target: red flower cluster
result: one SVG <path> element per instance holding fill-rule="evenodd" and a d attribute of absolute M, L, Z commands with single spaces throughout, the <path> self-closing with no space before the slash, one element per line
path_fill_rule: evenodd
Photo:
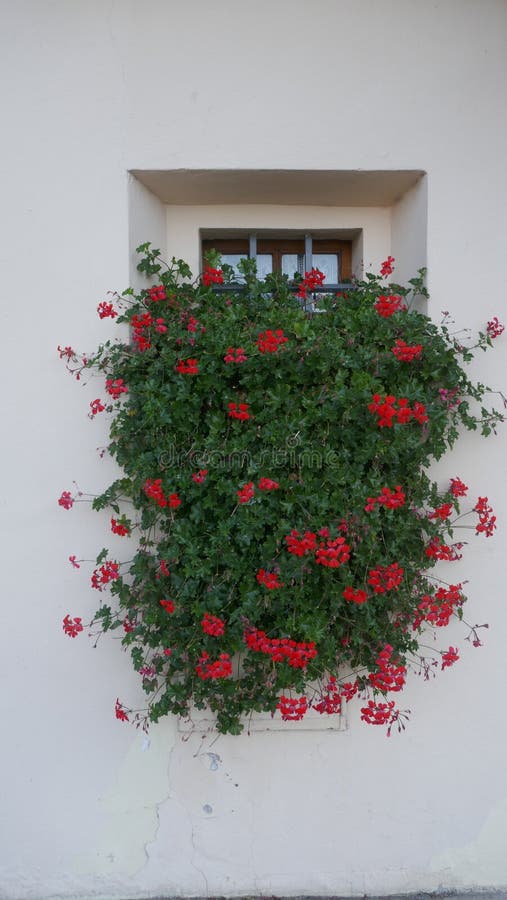
<path fill-rule="evenodd" d="M 357 680 L 354 682 L 348 682 L 344 683 L 341 687 L 341 695 L 344 700 L 348 703 L 357 694 L 359 687 Z"/>
<path fill-rule="evenodd" d="M 438 627 L 444 627 L 448 625 L 456 607 L 460 606 L 464 603 L 464 598 L 461 592 L 461 584 L 456 585 L 450 585 L 449 588 L 440 588 L 436 591 L 435 596 L 425 595 L 417 608 L 418 611 L 413 623 L 413 630 L 417 629 L 423 621 L 427 621 L 432 625 Z"/>
<path fill-rule="evenodd" d="M 170 577 L 170 572 L 168 568 L 167 563 L 165 560 L 160 560 L 158 570 L 157 578 L 160 578 L 162 576 L 166 577 Z"/>
<path fill-rule="evenodd" d="M 146 312 L 139 316 L 136 313 L 132 318 L 131 322 L 132 330 L 132 339 L 141 353 L 151 348 L 151 343 L 144 333 L 146 329 L 150 328 L 152 325 L 154 320 L 150 313 Z"/>
<path fill-rule="evenodd" d="M 225 363 L 230 364 L 240 364 L 244 363 L 247 359 L 243 347 L 228 347 L 227 352 L 224 358 Z"/>
<path fill-rule="evenodd" d="M 393 589 L 397 589 L 403 580 L 404 570 L 396 562 L 385 567 L 379 566 L 369 571 L 368 583 L 373 587 L 374 593 L 381 594 Z"/>
<path fill-rule="evenodd" d="M 382 278 L 384 278 L 391 275 L 394 269 L 393 263 L 395 262 L 395 257 L 388 255 L 387 259 L 381 263 L 380 274 Z"/>
<path fill-rule="evenodd" d="M 167 501 L 163 492 L 162 485 L 162 479 L 151 480 L 147 479 L 143 485 L 143 489 L 147 497 L 154 500 L 160 507 L 164 507 L 167 505 Z"/>
<path fill-rule="evenodd" d="M 65 509 L 68 510 L 73 506 L 75 501 L 70 492 L 68 491 L 63 491 L 61 495 L 58 500 L 58 504 Z"/>
<path fill-rule="evenodd" d="M 98 398 L 90 402 L 90 411 L 91 409 L 90 416 L 92 417 L 105 410 L 105 405 Z"/>
<path fill-rule="evenodd" d="M 349 560 L 350 556 L 350 546 L 345 541 L 344 537 L 338 537 L 334 539 L 329 539 L 325 542 L 321 542 L 316 552 L 316 563 L 327 567 L 338 568 Z"/>
<path fill-rule="evenodd" d="M 390 509 L 392 509 L 403 506 L 405 504 L 406 498 L 400 485 L 396 485 L 393 492 L 389 487 L 383 487 L 379 496 L 375 497 L 368 497 L 364 510 L 367 512 L 373 511 L 376 505 L 380 505 Z"/>
<path fill-rule="evenodd" d="M 297 530 L 293 530 L 285 539 L 288 551 L 294 555 L 301 557 L 302 556 L 309 552 L 313 552 L 317 547 L 317 542 L 316 533 L 305 531 L 302 537 Z"/>
<path fill-rule="evenodd" d="M 376 703 L 370 699 L 366 707 L 361 709 L 361 720 L 368 724 L 381 725 L 392 723 L 397 717 L 397 713 L 394 712 L 394 700 L 387 703 Z"/>
<path fill-rule="evenodd" d="M 441 653 L 442 660 L 441 665 L 442 670 L 453 665 L 453 664 L 459 660 L 458 648 L 450 646 L 448 650 Z"/>
<path fill-rule="evenodd" d="M 319 701 L 313 704 L 314 709 L 321 714 L 338 714 L 341 712 L 342 700 L 337 683 L 336 676 L 330 676 L 329 681 L 320 695 Z"/>
<path fill-rule="evenodd" d="M 347 601 L 353 602 L 359 605 L 367 601 L 368 596 L 365 590 L 359 589 L 355 589 L 350 585 L 343 590 L 342 595 Z"/>
<path fill-rule="evenodd" d="M 119 522 L 114 518 L 112 516 L 111 521 L 111 531 L 115 534 L 119 536 L 126 536 L 130 534 L 130 529 L 125 523 Z"/>
<path fill-rule="evenodd" d="M 240 420 L 241 421 L 245 421 L 249 419 L 250 415 L 248 411 L 249 407 L 248 404 L 242 403 L 237 404 L 231 401 L 228 405 L 228 413 L 229 417 Z"/>
<path fill-rule="evenodd" d="M 238 499 L 240 504 L 244 504 L 249 502 L 254 496 L 254 487 L 253 482 L 249 482 L 242 487 L 237 492 Z"/>
<path fill-rule="evenodd" d="M 57 351 L 59 354 L 59 358 L 61 359 L 65 357 L 68 361 L 76 357 L 76 353 L 71 346 L 67 346 L 63 348 L 58 344 Z"/>
<path fill-rule="evenodd" d="M 128 387 L 124 383 L 123 379 L 120 378 L 115 380 L 111 379 L 106 379 L 106 390 L 114 399 L 118 399 L 124 393 L 128 393 Z"/>
<path fill-rule="evenodd" d="M 430 558 L 443 561 L 456 561 L 462 558 L 462 555 L 457 552 L 457 549 L 460 549 L 462 545 L 458 544 L 451 546 L 446 545 L 439 540 L 439 538 L 435 536 L 429 543 L 425 549 L 425 554 Z"/>
<path fill-rule="evenodd" d="M 457 478 L 450 478 L 450 491 L 454 497 L 459 497 L 466 496 L 469 487 L 465 485 L 461 479 Z"/>
<path fill-rule="evenodd" d="M 220 636 L 224 634 L 225 628 L 225 622 L 218 617 L 209 613 L 205 613 L 203 618 L 201 621 L 201 626 L 204 633 L 213 636 Z"/>
<path fill-rule="evenodd" d="M 248 502 L 253 499 L 255 490 L 253 482 L 249 482 L 242 487 L 236 492 L 239 499 L 239 503 L 243 504 Z M 262 491 L 267 491 L 279 489 L 279 484 L 271 479 L 265 478 L 261 478 L 257 487 Z"/>
<path fill-rule="evenodd" d="M 143 490 L 148 498 L 153 500 L 162 508 L 168 507 L 172 509 L 178 508 L 181 504 L 181 500 L 176 492 L 172 493 L 165 497 L 162 487 L 162 479 L 159 479 L 153 480 L 146 480 L 143 486 Z"/>
<path fill-rule="evenodd" d="M 376 659 L 377 671 L 373 673 L 369 673 L 368 678 L 372 687 L 384 693 L 401 691 L 405 684 L 407 671 L 405 666 L 400 664 L 396 664 L 391 661 L 393 650 L 392 645 L 386 644 Z"/>
<path fill-rule="evenodd" d="M 91 579 L 91 584 L 93 588 L 101 591 L 105 585 L 119 578 L 119 564 L 116 562 L 106 560 L 99 568 L 94 570 Z"/>
<path fill-rule="evenodd" d="M 187 331 L 191 333 L 195 333 L 199 324 L 198 320 L 192 316 L 188 316 L 188 318 L 186 321 L 186 327 Z M 203 331 L 206 329 L 202 328 L 202 330 Z"/>
<path fill-rule="evenodd" d="M 163 599 L 159 601 L 159 602 L 163 609 L 169 614 L 173 614 L 175 610 L 175 605 L 173 601 L 169 599 Z"/>
<path fill-rule="evenodd" d="M 202 277 L 202 281 L 203 285 L 207 287 L 213 284 L 223 284 L 224 280 L 223 277 L 222 270 L 210 266 L 206 266 L 203 273 Z"/>
<path fill-rule="evenodd" d="M 317 286 L 322 286 L 325 280 L 325 275 L 319 270 L 313 267 L 310 272 L 305 272 L 304 277 L 298 288 L 297 296 L 302 299 L 306 299 L 308 291 L 313 291 Z"/>
<path fill-rule="evenodd" d="M 165 320 L 160 317 L 155 320 L 155 331 L 162 334 L 166 333 L 168 329 Z"/>
<path fill-rule="evenodd" d="M 428 515 L 428 519 L 432 520 L 437 519 L 444 520 L 448 519 L 454 511 L 453 504 L 448 502 L 434 509 L 432 513 Z"/>
<path fill-rule="evenodd" d="M 386 296 L 381 294 L 373 306 L 380 316 L 386 318 L 391 316 L 398 311 L 405 311 L 407 307 L 404 303 L 401 296 L 393 295 Z"/>
<path fill-rule="evenodd" d="M 164 285 L 157 285 L 148 289 L 148 294 L 152 302 L 157 302 L 162 301 L 166 299 L 166 293 Z"/>
<path fill-rule="evenodd" d="M 206 652 L 202 652 L 195 670 L 199 678 L 203 680 L 225 678 L 232 675 L 232 663 L 231 665 L 229 654 L 225 653 L 220 654 L 219 658 L 215 661 L 211 662 L 209 656 Z"/>
<path fill-rule="evenodd" d="M 440 387 L 438 391 L 439 396 L 442 402 L 449 410 L 455 408 L 459 406 L 461 402 L 460 395 L 460 388 L 456 388 L 448 389 Z"/>
<path fill-rule="evenodd" d="M 259 569 L 256 576 L 258 583 L 264 585 L 267 589 L 271 590 L 284 587 L 283 583 L 279 582 L 278 578 L 278 574 L 274 572 L 267 572 L 263 569 Z"/>
<path fill-rule="evenodd" d="M 71 618 L 68 613 L 63 620 L 63 624 L 62 626 L 65 634 L 71 638 L 75 638 L 79 633 L 83 631 L 82 620 L 80 617 Z"/>
<path fill-rule="evenodd" d="M 412 418 L 420 424 L 424 424 L 428 421 L 425 406 L 417 400 L 411 408 L 406 398 L 397 398 L 392 395 L 385 395 L 373 394 L 372 401 L 368 406 L 368 410 L 377 416 L 377 425 L 380 427 L 393 427 L 396 420 L 399 424 L 407 424 Z"/>
<path fill-rule="evenodd" d="M 76 555 L 70 555 L 68 558 L 69 561 L 74 568 L 78 569 L 80 568 L 80 564 L 76 561 Z"/>
<path fill-rule="evenodd" d="M 422 350 L 422 345 L 419 344 L 410 346 L 400 339 L 399 338 L 391 349 L 391 351 L 396 358 L 400 361 L 410 362 L 421 356 Z"/>
<path fill-rule="evenodd" d="M 499 336 L 504 332 L 505 326 L 499 322 L 498 317 L 494 317 L 492 320 L 488 321 L 487 326 L 487 333 L 490 338 L 494 339 Z"/>
<path fill-rule="evenodd" d="M 97 311 L 100 319 L 110 317 L 114 319 L 118 314 L 114 307 L 112 303 L 100 302 L 97 308 Z"/>
<path fill-rule="evenodd" d="M 488 497 L 479 497 L 474 509 L 479 515 L 479 522 L 476 526 L 476 534 L 484 533 L 486 537 L 491 536 L 496 528 L 496 516 L 492 515 L 493 511 L 492 507 L 488 505 Z"/>
<path fill-rule="evenodd" d="M 193 481 L 198 484 L 202 484 L 206 479 L 207 473 L 208 475 L 208 470 L 203 469 L 198 471 L 198 473 L 193 473 L 192 476 Z"/>
<path fill-rule="evenodd" d="M 133 632 L 135 627 L 135 623 L 131 621 L 128 617 L 124 617 L 126 618 L 122 622 L 124 630 L 126 634 Z"/>
<path fill-rule="evenodd" d="M 268 491 L 275 490 L 279 489 L 280 485 L 275 481 L 266 477 L 261 477 L 260 482 L 259 480 L 258 486 L 259 490 L 264 491 Z"/>
<path fill-rule="evenodd" d="M 190 358 L 184 361 L 180 359 L 177 364 L 174 368 L 180 374 L 188 374 L 193 375 L 198 374 L 199 370 L 198 365 L 198 360 L 194 358 Z"/>
<path fill-rule="evenodd" d="M 117 698 L 115 706 L 115 714 L 117 719 L 121 721 L 130 721 L 124 707 L 120 702 L 118 698 Z"/>
<path fill-rule="evenodd" d="M 303 719 L 308 709 L 308 704 L 307 699 L 304 695 L 298 698 L 291 698 L 281 694 L 277 707 L 281 714 L 282 719 L 285 721 L 297 721 Z"/>
<path fill-rule="evenodd" d="M 249 649 L 269 655 L 274 662 L 287 662 L 291 667 L 304 669 L 310 661 L 318 655 L 314 642 L 297 642 L 289 638 L 271 639 L 266 636 L 265 632 L 253 628 L 245 632 L 244 639 Z"/>
<path fill-rule="evenodd" d="M 267 353 L 276 353 L 281 345 L 288 342 L 288 338 L 286 337 L 281 329 L 277 329 L 276 332 L 268 330 L 259 334 L 257 341 L 257 345 L 260 352 L 264 354 Z"/>

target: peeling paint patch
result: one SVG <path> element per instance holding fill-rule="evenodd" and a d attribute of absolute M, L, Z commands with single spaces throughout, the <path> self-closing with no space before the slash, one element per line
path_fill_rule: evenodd
<path fill-rule="evenodd" d="M 430 865 L 431 871 L 445 873 L 445 884 L 454 887 L 480 885 L 503 888 L 507 885 L 507 859 L 506 846 L 507 824 L 507 798 L 488 815 L 476 838 L 464 846 L 448 850 L 432 859 Z"/>
<path fill-rule="evenodd" d="M 218 770 L 222 763 L 222 760 L 219 754 L 211 752 L 205 752 L 200 754 L 201 761 L 205 764 L 210 771 L 218 771 Z"/>
<path fill-rule="evenodd" d="M 173 721 L 167 720 L 152 728 L 149 740 L 143 735 L 137 734 L 119 769 L 115 782 L 99 801 L 102 820 L 95 850 L 75 859 L 74 871 L 79 874 L 92 873 L 96 875 L 113 874 L 133 875 L 143 868 L 149 859 L 148 846 L 156 840 L 159 827 L 159 806 L 169 797 L 170 781 L 170 760 L 178 735 Z"/>

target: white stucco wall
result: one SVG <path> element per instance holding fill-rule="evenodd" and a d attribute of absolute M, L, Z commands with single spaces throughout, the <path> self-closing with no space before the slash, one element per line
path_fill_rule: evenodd
<path fill-rule="evenodd" d="M 66 640 L 59 623 L 66 612 L 86 617 L 96 604 L 85 571 L 73 572 L 66 560 L 71 553 L 92 559 L 108 537 L 106 521 L 83 505 L 64 513 L 55 500 L 76 478 L 83 490 L 98 491 L 110 481 L 114 466 L 95 451 L 106 442 L 107 422 L 85 417 L 98 386 L 72 383 L 55 354 L 57 343 L 92 349 L 109 331 L 94 310 L 107 291 L 126 287 L 132 274 L 129 241 L 165 242 L 164 209 L 143 187 L 129 184 L 129 169 L 236 168 L 356 170 L 418 169 L 427 172 L 427 248 L 424 252 L 426 197 L 407 195 L 389 214 L 389 228 L 378 235 L 373 263 L 389 230 L 393 249 L 416 262 L 427 256 L 432 294 L 430 313 L 450 309 L 459 324 L 476 328 L 495 313 L 505 320 L 504 247 L 507 230 L 505 93 L 507 50 L 507 8 L 503 0 L 294 0 L 231 2 L 21 0 L 2 4 L 3 115 L 2 266 L 3 319 L 2 564 L 2 824 L 0 894 L 6 898 L 137 897 L 176 894 L 355 894 L 507 886 L 507 794 L 504 757 L 507 728 L 503 708 L 506 612 L 503 586 L 507 512 L 505 465 L 507 430 L 486 443 L 471 435 L 439 470 L 443 477 L 460 474 L 475 492 L 491 497 L 501 526 L 491 541 L 470 541 L 458 577 L 469 580 L 469 620 L 491 623 L 484 649 L 473 650 L 453 626 L 445 636 L 462 647 L 462 661 L 431 684 L 412 678 L 403 697 L 414 713 L 406 735 L 386 740 L 383 731 L 361 726 L 355 706 L 347 732 L 256 733 L 248 737 L 182 737 L 172 720 L 152 730 L 149 741 L 114 719 L 114 701 L 142 699 L 128 660 L 114 641 Z M 474 370 L 483 381 L 506 388 L 505 338 L 494 352 L 478 359 Z M 411 217 L 416 231 L 403 231 Z"/>
<path fill-rule="evenodd" d="M 365 259 L 368 267 L 378 267 L 390 252 L 391 244 L 391 208 L 360 208 L 297 206 L 242 205 L 223 206 L 185 206 L 167 205 L 167 241 L 170 254 L 188 261 L 194 273 L 199 272 L 201 267 L 200 252 L 200 229 L 247 229 L 253 232 L 271 229 L 281 231 L 291 228 L 297 231 L 314 233 L 320 230 L 334 229 L 338 232 L 362 229 L 356 240 L 357 247 L 353 255 L 353 267 L 358 276 L 362 276 Z"/>

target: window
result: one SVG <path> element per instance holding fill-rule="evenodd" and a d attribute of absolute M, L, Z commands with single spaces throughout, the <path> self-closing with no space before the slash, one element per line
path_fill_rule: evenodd
<path fill-rule="evenodd" d="M 202 255 L 213 249 L 221 253 L 222 262 L 232 266 L 236 271 L 241 258 L 256 258 L 258 275 L 262 279 L 272 273 L 282 273 L 292 279 L 296 273 L 302 275 L 314 266 L 326 275 L 325 287 L 334 287 L 351 280 L 352 274 L 352 241 L 326 237 L 314 237 L 308 234 L 300 237 L 259 236 L 253 234 L 240 237 L 215 237 L 202 239 Z"/>

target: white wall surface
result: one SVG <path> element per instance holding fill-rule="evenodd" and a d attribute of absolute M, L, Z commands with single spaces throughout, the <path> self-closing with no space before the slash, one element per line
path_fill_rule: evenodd
<path fill-rule="evenodd" d="M 427 253 L 434 317 L 450 309 L 460 326 L 478 327 L 494 314 L 506 319 L 504 263 L 507 226 L 505 90 L 507 51 L 507 5 L 501 0 L 259 0 L 255 3 L 154 0 L 22 0 L 2 4 L 2 292 L 3 296 L 2 587 L 2 823 L 0 893 L 4 898 L 143 897 L 170 894 L 355 894 L 507 886 L 506 720 L 504 716 L 506 607 L 503 587 L 507 516 L 506 429 L 488 442 L 467 434 L 458 450 L 438 468 L 442 479 L 459 473 L 475 493 L 490 496 L 501 524 L 495 539 L 470 542 L 458 576 L 469 581 L 469 620 L 491 623 L 484 649 L 473 650 L 454 626 L 445 634 L 462 648 L 462 662 L 432 683 L 412 678 L 402 698 L 414 717 L 401 738 L 361 725 L 355 705 L 348 732 L 277 733 L 182 739 L 173 720 L 153 729 L 149 741 L 114 719 L 114 700 L 141 701 L 137 679 L 115 641 L 67 640 L 59 625 L 65 612 L 88 617 L 95 603 L 85 570 L 71 571 L 66 556 L 93 558 L 108 536 L 107 520 L 81 505 L 65 513 L 55 499 L 77 479 L 83 490 L 97 491 L 110 482 L 114 467 L 95 450 L 107 440 L 106 420 L 88 421 L 87 404 L 101 392 L 68 378 L 54 352 L 58 342 L 91 349 L 111 331 L 94 311 L 108 290 L 123 289 L 130 279 L 128 170 L 153 168 L 416 169 L 427 171 Z M 473 371 L 485 382 L 506 388 L 506 339 L 499 339 L 495 352 L 479 358 Z M 146 218 L 147 240 L 163 240 L 159 202 L 139 195 L 133 229 Z"/>
<path fill-rule="evenodd" d="M 201 267 L 200 252 L 200 229 L 217 230 L 221 228 L 257 230 L 276 229 L 282 231 L 288 228 L 315 233 L 320 229 L 350 230 L 362 229 L 361 244 L 362 258 L 353 259 L 354 270 L 361 276 L 364 262 L 369 269 L 378 268 L 391 250 L 391 217 L 389 208 L 359 208 L 299 206 L 252 205 L 213 206 L 167 206 L 167 241 L 170 254 L 187 260 L 194 273 L 198 273 Z"/>

